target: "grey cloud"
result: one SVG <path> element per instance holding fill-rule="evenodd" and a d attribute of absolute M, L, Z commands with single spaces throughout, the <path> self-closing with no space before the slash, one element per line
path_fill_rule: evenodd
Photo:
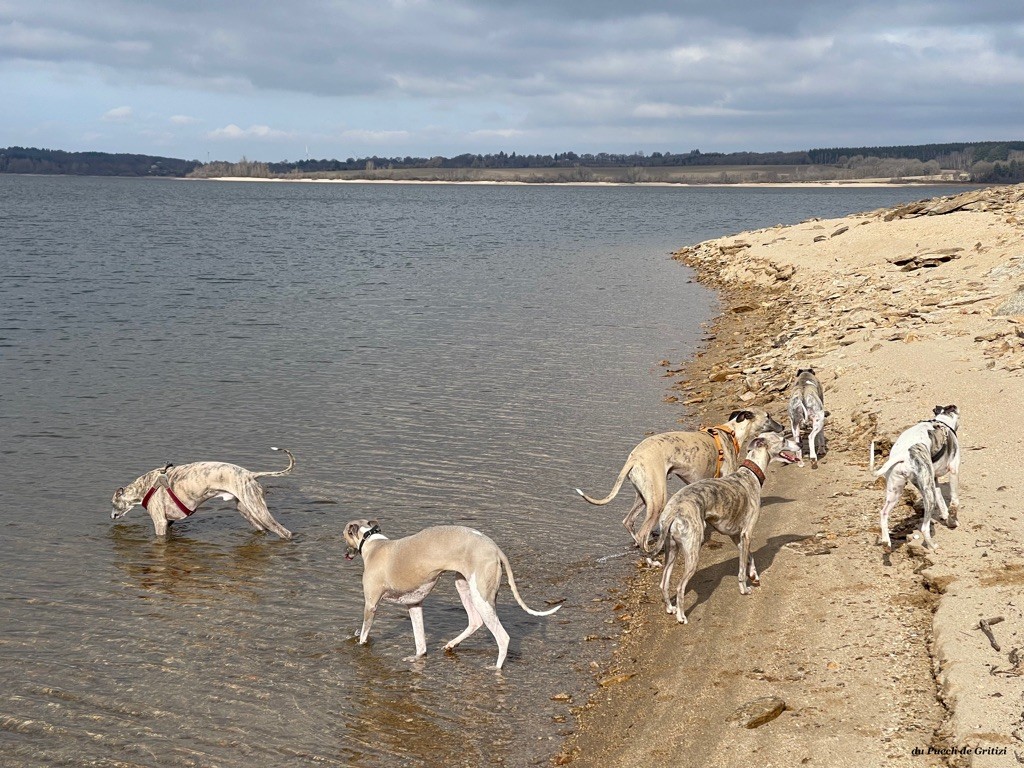
<path fill-rule="evenodd" d="M 278 92 L 319 96 L 409 99 L 431 103 L 500 104 L 507 124 L 496 124 L 491 114 L 465 130 L 557 132 L 570 137 L 586 131 L 607 140 L 622 131 L 627 142 L 640 133 L 697 146 L 694 137 L 733 135 L 790 137 L 840 131 L 876 118 L 911 141 L 943 105 L 1003 101 L 1020 85 L 1024 62 L 1019 0 L 921 0 L 907 3 L 787 0 L 754 3 L 593 0 L 462 0 L 458 2 L 315 0 L 275 3 L 132 0 L 53 0 L 0 4 L 0 60 L 26 60 L 89 68 L 116 80 L 256 94 Z M 1020 121 L 1020 107 L 990 104 L 994 117 L 990 132 Z"/>

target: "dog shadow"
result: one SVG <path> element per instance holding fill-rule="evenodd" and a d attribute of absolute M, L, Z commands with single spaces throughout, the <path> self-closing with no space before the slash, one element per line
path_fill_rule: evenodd
<path fill-rule="evenodd" d="M 734 585 L 739 566 L 737 548 L 726 538 L 722 544 L 732 550 L 732 556 L 720 562 L 698 570 L 688 586 L 688 593 L 691 589 L 697 593 L 697 600 L 685 610 L 688 617 L 699 606 L 708 601 L 726 579 L 730 579 Z M 784 546 L 807 539 L 810 536 L 795 534 L 782 534 L 769 538 L 753 555 L 759 575 L 769 571 L 776 557 Z"/>

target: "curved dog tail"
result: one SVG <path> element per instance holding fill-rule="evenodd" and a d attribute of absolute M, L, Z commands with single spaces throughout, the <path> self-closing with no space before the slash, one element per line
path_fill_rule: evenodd
<path fill-rule="evenodd" d="M 633 462 L 629 459 L 621 470 L 611 490 L 607 496 L 601 499 L 596 499 L 591 497 L 586 494 L 579 488 L 573 490 L 592 505 L 605 505 L 612 501 L 618 493 L 629 472 L 633 467 Z"/>
<path fill-rule="evenodd" d="M 254 472 L 253 475 L 254 478 L 283 476 L 289 474 L 295 466 L 295 459 L 292 453 L 285 448 L 271 447 L 271 451 L 283 451 L 289 458 L 289 464 L 285 469 L 278 471 Z"/>
<path fill-rule="evenodd" d="M 878 469 L 873 471 L 874 478 L 881 477 L 888 474 L 891 469 L 897 464 L 901 463 L 904 459 L 890 456 L 886 462 Z"/>
<path fill-rule="evenodd" d="M 649 556 L 656 556 L 663 550 L 670 527 L 674 521 L 668 521 L 661 519 L 654 541 L 650 541 L 651 531 L 649 531 L 645 534 L 643 528 L 641 532 L 640 548 Z"/>
<path fill-rule="evenodd" d="M 550 615 L 558 611 L 562 606 L 560 604 L 546 611 L 537 611 L 529 607 L 521 597 L 516 585 L 510 563 L 504 553 L 499 549 L 498 553 L 501 561 L 507 574 L 509 584 L 514 597 L 517 602 L 523 610 L 532 615 L 540 617 Z"/>
<path fill-rule="evenodd" d="M 663 550 L 671 526 L 677 517 L 671 504 L 666 504 L 658 518 L 647 517 L 638 535 L 637 542 L 642 551 L 649 556 L 655 556 Z M 652 542 L 651 538 L 652 535 L 656 536 Z"/>

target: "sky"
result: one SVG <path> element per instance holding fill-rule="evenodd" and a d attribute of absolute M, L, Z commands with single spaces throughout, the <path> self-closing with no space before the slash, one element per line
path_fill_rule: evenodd
<path fill-rule="evenodd" d="M 789 151 L 813 148 L 1024 139 L 1024 3 L 1019 0 L 803 0 L 678 0 L 674 2 L 577 0 L 0 0 L 0 146 L 136 153 L 199 160 L 284 160 L 452 155 L 478 153 Z"/>

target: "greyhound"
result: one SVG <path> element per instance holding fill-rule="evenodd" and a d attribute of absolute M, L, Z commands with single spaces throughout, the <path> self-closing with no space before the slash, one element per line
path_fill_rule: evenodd
<path fill-rule="evenodd" d="M 365 644 L 379 603 L 383 601 L 407 606 L 413 626 L 416 653 L 403 661 L 413 661 L 427 654 L 421 603 L 432 590 L 441 574 L 446 571 L 456 571 L 456 587 L 468 617 L 467 629 L 444 646 L 445 651 L 451 650 L 485 624 L 497 642 L 499 651 L 495 669 L 502 669 L 510 639 L 496 614 L 496 597 L 504 567 L 513 596 L 519 605 L 528 613 L 535 616 L 545 616 L 555 613 L 561 605 L 546 611 L 536 611 L 527 606 L 519 594 L 508 559 L 492 539 L 469 527 L 445 525 L 428 528 L 405 538 L 390 540 L 383 535 L 377 520 L 357 519 L 345 525 L 344 537 L 349 548 L 345 559 L 353 559 L 356 554 L 362 554 L 364 566 L 362 581 L 365 601 L 359 644 Z"/>
<path fill-rule="evenodd" d="M 932 410 L 935 418 L 917 423 L 903 432 L 892 446 L 888 460 L 873 475 L 886 478 L 886 497 L 880 513 L 881 536 L 878 542 L 891 550 L 888 520 L 909 480 L 921 492 L 924 514 L 921 529 L 925 547 L 935 549 L 931 536 L 931 519 L 937 508 L 939 518 L 951 528 L 958 526 L 960 452 L 957 435 L 959 413 L 956 405 L 937 406 Z M 949 510 L 937 484 L 937 478 L 948 474 L 951 497 Z"/>
<path fill-rule="evenodd" d="M 576 487 L 576 492 L 592 505 L 605 505 L 615 498 L 627 476 L 635 489 L 635 501 L 622 523 L 638 546 L 649 536 L 668 498 L 667 481 L 669 475 L 674 474 L 686 483 L 730 473 L 736 468 L 742 447 L 750 437 L 769 430 L 782 432 L 783 427 L 761 408 L 732 411 L 724 424 L 696 432 L 676 431 L 657 434 L 644 439 L 631 451 L 609 494 L 602 499 L 592 498 Z M 645 506 L 646 512 L 641 534 L 634 533 L 634 524 Z"/>
<path fill-rule="evenodd" d="M 825 419 L 828 414 L 824 407 L 822 388 L 813 369 L 799 369 L 794 383 L 790 391 L 791 395 L 788 406 L 788 412 L 794 441 L 800 446 L 800 429 L 805 426 L 809 426 L 808 445 L 813 469 L 818 467 L 817 445 L 819 437 L 823 448 L 825 443 L 823 431 Z"/>
<path fill-rule="evenodd" d="M 195 512 L 202 503 L 215 497 L 236 502 L 236 508 L 255 530 L 272 530 L 281 538 L 290 539 L 293 535 L 272 517 L 266 505 L 264 492 L 257 479 L 263 477 L 275 477 L 289 474 L 295 465 L 295 458 L 288 450 L 271 447 L 273 451 L 281 450 L 289 456 L 289 465 L 282 471 L 252 472 L 234 464 L 219 462 L 198 462 L 177 466 L 169 464 L 162 468 L 149 471 L 126 486 L 117 489 L 113 495 L 111 519 L 116 520 L 122 518 L 135 506 L 141 504 L 152 518 L 157 536 L 164 536 L 173 522 L 187 518 Z"/>
<path fill-rule="evenodd" d="M 667 546 L 665 566 L 660 583 L 667 613 L 675 614 L 679 623 L 688 624 L 683 607 L 684 596 L 688 582 L 696 572 L 700 548 L 709 532 L 708 525 L 721 533 L 729 536 L 739 549 L 739 588 L 741 595 L 749 594 L 748 576 L 755 586 L 760 584 L 750 547 L 750 539 L 761 509 L 761 488 L 765 481 L 765 471 L 771 461 L 789 464 L 799 462 L 800 448 L 796 443 L 776 433 L 765 433 L 752 440 L 744 461 L 736 471 L 720 479 L 704 479 L 682 488 L 670 499 L 660 516 L 660 532 L 652 547 L 654 553 Z M 677 589 L 675 606 L 672 602 L 669 587 L 674 562 L 681 551 L 683 558 L 684 570 Z"/>

